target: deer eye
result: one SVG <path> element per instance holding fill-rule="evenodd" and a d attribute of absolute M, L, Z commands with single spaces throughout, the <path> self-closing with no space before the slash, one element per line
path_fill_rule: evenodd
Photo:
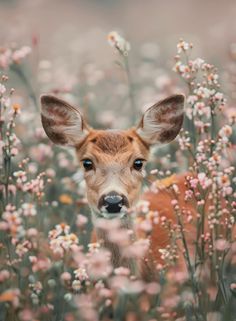
<path fill-rule="evenodd" d="M 136 159 L 133 164 L 133 168 L 138 171 L 140 171 L 142 169 L 143 165 L 143 160 L 141 159 Z"/>
<path fill-rule="evenodd" d="M 82 162 L 83 166 L 85 170 L 85 171 L 89 171 L 93 169 L 94 165 L 93 167 L 93 162 L 89 159 L 84 159 Z"/>

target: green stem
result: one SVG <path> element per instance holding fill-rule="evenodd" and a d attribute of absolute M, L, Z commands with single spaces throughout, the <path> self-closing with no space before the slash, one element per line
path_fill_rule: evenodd
<path fill-rule="evenodd" d="M 37 102 L 37 98 L 34 90 L 31 84 L 28 80 L 28 79 L 21 68 L 20 67 L 16 65 L 12 65 L 11 67 L 12 71 L 14 71 L 23 82 L 25 86 L 28 91 L 29 95 L 31 98 L 37 110 L 39 110 L 38 104 Z"/>
<path fill-rule="evenodd" d="M 214 111 L 212 105 L 211 107 L 211 138 L 210 147 L 211 145 L 210 149 L 211 155 L 209 156 L 212 156 L 213 152 L 213 144 L 212 142 L 214 138 L 215 129 L 214 116 Z"/>
<path fill-rule="evenodd" d="M 9 201 L 9 180 L 11 169 L 11 157 L 6 153 L 5 157 L 4 158 L 5 175 L 6 179 L 5 180 L 5 205 L 7 205 Z"/>
<path fill-rule="evenodd" d="M 132 126 L 135 123 L 136 119 L 136 109 L 134 96 L 133 91 L 133 85 L 132 81 L 131 76 L 129 65 L 128 57 L 123 55 L 124 60 L 124 64 L 127 77 L 128 86 L 129 90 L 129 97 L 131 108 L 132 116 L 131 114 Z"/>

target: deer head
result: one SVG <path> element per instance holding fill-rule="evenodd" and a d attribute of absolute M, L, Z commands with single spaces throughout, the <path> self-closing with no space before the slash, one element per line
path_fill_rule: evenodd
<path fill-rule="evenodd" d="M 84 176 L 86 183 L 88 201 L 93 213 L 97 216 L 101 216 L 107 218 L 118 217 L 126 213 L 127 208 L 132 207 L 139 198 L 144 172 L 144 168 L 148 158 L 150 147 L 155 144 L 163 144 L 172 141 L 178 134 L 181 128 L 183 121 L 183 108 L 185 99 L 183 95 L 173 95 L 157 103 L 148 109 L 142 117 L 137 127 L 134 127 L 127 130 L 97 130 L 89 127 L 79 110 L 66 102 L 54 96 L 48 95 L 41 96 L 42 112 L 42 125 L 47 135 L 55 144 L 64 145 L 69 145 L 74 147 L 79 161 L 84 171 Z"/>

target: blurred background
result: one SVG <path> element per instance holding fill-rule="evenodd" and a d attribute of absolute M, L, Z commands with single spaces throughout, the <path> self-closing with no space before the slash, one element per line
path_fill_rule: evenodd
<path fill-rule="evenodd" d="M 213 207 L 207 216 L 212 230 L 212 246 L 209 236 L 203 237 L 198 232 L 195 239 L 201 241 L 202 258 L 195 260 L 197 281 L 201 284 L 209 275 L 211 279 L 206 285 L 206 301 L 202 301 L 204 291 L 200 291 L 201 305 L 215 311 L 217 305 L 209 303 L 217 293 L 212 281 L 223 265 L 230 238 L 233 219 L 233 204 L 229 206 L 236 180 L 232 179 L 236 157 L 236 108 L 236 0 L 230 0 L 128 0 L 0 0 L 0 215 L 4 212 L 4 220 L 0 219 L 0 265 L 4 262 L 5 272 L 0 267 L 0 320 L 64 320 L 69 321 L 80 320 L 71 299 L 71 294 L 80 291 L 74 270 L 81 258 L 79 254 L 72 261 L 66 252 L 62 260 L 52 253 L 51 241 L 58 241 L 51 237 L 55 227 L 63 230 L 67 225 L 71 232 L 79 236 L 79 244 L 87 248 L 92 228 L 90 213 L 86 198 L 86 188 L 82 170 L 78 165 L 73 148 L 57 146 L 50 141 L 43 130 L 40 117 L 40 95 L 44 93 L 54 93 L 80 108 L 91 126 L 98 128 L 126 128 L 137 123 L 142 112 L 157 101 L 175 93 L 185 93 L 187 98 L 184 126 L 178 138 L 169 144 L 153 147 L 142 189 L 158 191 L 158 178 L 167 189 L 174 182 L 172 174 L 193 172 L 194 177 L 198 174 L 200 188 L 191 187 L 197 195 L 185 197 L 202 213 L 207 210 L 204 199 L 213 199 Z M 194 291 L 189 294 L 182 285 L 186 278 L 176 274 L 176 279 L 182 290 L 177 297 L 175 289 L 166 304 L 167 310 L 183 303 L 188 321 L 192 317 L 193 297 L 198 291 L 194 281 Z M 225 288 L 235 294 L 236 286 L 235 272 L 228 278 L 222 273 L 219 278 L 220 289 L 215 300 L 220 308 L 219 301 L 225 299 Z M 148 220 L 156 217 L 148 209 L 147 203 L 141 202 L 140 209 L 148 224 L 142 226 L 147 236 L 150 232 Z M 208 259 L 208 255 L 212 258 L 212 270 L 199 274 L 198 267 L 200 262 Z M 21 303 L 12 308 L 11 318 L 7 315 L 9 294 Z M 149 307 L 145 293 L 145 302 L 135 301 L 135 306 L 148 311 Z M 101 297 L 87 287 L 83 292 L 100 301 Z M 82 304 L 78 301 L 79 313 L 83 304 L 87 312 L 87 297 L 80 296 Z M 154 320 L 151 309 L 150 317 L 131 318 L 125 320 Z M 97 303 L 102 314 L 109 305 L 103 296 L 104 306 Z M 196 223 L 187 211 L 183 211 L 186 221 Z M 224 320 L 230 320 L 235 314 L 233 308 Z M 117 45 L 128 47 L 130 42 L 130 50 L 121 50 Z M 215 247 L 216 241 L 223 241 L 224 246 Z M 229 294 L 228 305 L 235 305 Z M 207 320 L 220 320 L 217 314 L 215 319 L 207 316 Z M 208 250 L 207 255 L 203 255 L 205 243 Z M 202 235 L 206 220 L 202 219 Z M 150 295 L 157 295 L 153 291 L 150 286 Z M 115 49 L 114 37 L 118 38 Z M 175 249 L 176 240 L 170 247 Z M 111 41 L 111 31 L 113 35 L 113 47 Z M 168 318 L 164 312 L 163 320 Z M 5 227 L 7 218 L 10 223 Z M 98 320 L 94 317 L 86 320 Z M 225 241 L 221 235 L 227 236 Z M 179 60 L 175 57 L 180 54 Z"/>
<path fill-rule="evenodd" d="M 106 114 L 97 114 L 97 126 L 103 126 L 120 127 L 121 122 L 123 127 L 128 125 L 127 117 L 122 118 L 122 112 L 128 111 L 129 105 L 125 98 L 127 89 L 124 85 L 124 75 L 113 62 L 119 58 L 107 42 L 107 34 L 113 30 L 120 32 L 131 44 L 131 50 L 129 56 L 132 80 L 137 109 L 137 114 L 148 105 L 179 88 L 173 85 L 174 78 L 172 69 L 176 52 L 176 44 L 181 37 L 194 45 L 194 57 L 198 56 L 214 64 L 219 68 L 224 89 L 233 104 L 236 96 L 234 88 L 236 71 L 234 60 L 236 56 L 236 46 L 235 42 L 236 26 L 235 20 L 236 12 L 236 3 L 232 0 L 226 2 L 210 0 L 205 1 L 181 0 L 177 1 L 143 0 L 49 0 L 0 0 L 0 47 L 28 45 L 34 50 L 30 56 L 31 66 L 29 77 L 36 99 L 43 92 L 57 92 L 74 90 L 73 97 L 69 97 L 74 103 L 79 104 L 81 108 L 93 110 L 102 109 Z M 143 79 L 149 79 L 149 85 L 143 86 Z M 111 113 L 111 108 L 116 116 L 116 124 Z M 171 90 L 169 86 L 171 81 Z"/>
<path fill-rule="evenodd" d="M 228 58 L 230 44 L 235 41 L 236 25 L 235 21 L 236 11 L 236 3 L 232 0 L 223 1 L 213 0 L 184 0 L 174 1 L 150 0 L 146 1 L 138 0 L 49 0 L 0 0 L 0 38 L 1 44 L 11 41 L 15 42 L 31 42 L 32 37 L 36 37 L 40 43 L 39 48 L 40 54 L 47 58 L 57 59 L 63 55 L 78 62 L 80 54 L 87 55 L 100 63 L 107 64 L 111 58 L 109 50 L 104 41 L 104 37 L 110 30 L 117 29 L 123 31 L 127 37 L 131 40 L 133 45 L 139 47 L 141 43 L 153 41 L 159 46 L 160 58 L 165 61 L 173 55 L 174 50 L 173 45 L 182 37 L 194 43 L 202 54 L 215 62 L 224 60 Z"/>

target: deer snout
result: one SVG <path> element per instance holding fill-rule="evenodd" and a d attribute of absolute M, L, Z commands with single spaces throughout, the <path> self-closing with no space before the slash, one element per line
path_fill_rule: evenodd
<path fill-rule="evenodd" d="M 100 198 L 98 206 L 100 210 L 104 210 L 109 213 L 118 213 L 125 209 L 122 207 L 128 207 L 128 201 L 126 197 L 125 196 L 112 191 L 113 192 L 107 193 L 109 194 L 104 195 Z"/>

